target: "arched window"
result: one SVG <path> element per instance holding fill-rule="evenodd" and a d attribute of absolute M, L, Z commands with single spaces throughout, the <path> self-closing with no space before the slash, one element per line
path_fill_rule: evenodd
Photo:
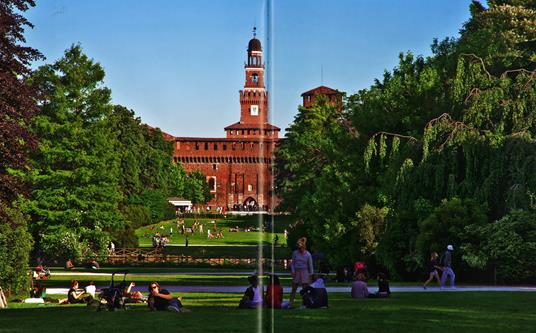
<path fill-rule="evenodd" d="M 254 73 L 253 75 L 252 73 L 252 82 L 257 85 L 258 85 L 258 74 Z"/>

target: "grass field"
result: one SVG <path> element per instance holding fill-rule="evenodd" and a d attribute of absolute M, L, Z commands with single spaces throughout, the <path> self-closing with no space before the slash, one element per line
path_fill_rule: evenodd
<path fill-rule="evenodd" d="M 157 281 L 163 285 L 202 286 L 216 286 L 214 285 L 231 286 L 242 285 L 247 286 L 247 276 L 235 275 L 202 275 L 166 274 L 158 275 L 153 274 L 149 275 L 131 275 L 126 277 L 128 282 L 134 281 L 136 285 L 146 287 L 151 281 Z M 54 276 L 49 280 L 45 281 L 44 285 L 49 288 L 56 287 L 64 287 L 68 288 L 71 280 L 75 280 L 79 281 L 81 286 L 85 287 L 89 281 L 94 281 L 98 287 L 103 287 L 109 285 L 110 281 L 110 276 L 91 276 L 69 275 L 62 275 L 60 276 Z M 288 279 L 290 285 L 290 277 Z"/>
<path fill-rule="evenodd" d="M 198 231 L 188 234 L 190 245 L 248 246 L 255 246 L 260 243 L 267 245 L 272 243 L 276 235 L 278 236 L 280 245 L 284 245 L 285 241 L 283 232 L 293 220 L 287 216 L 274 216 L 274 233 L 269 231 L 262 233 L 257 231 L 245 232 L 244 230 L 248 228 L 257 228 L 259 225 L 259 216 L 229 216 L 225 218 L 214 219 L 210 218 L 202 218 L 198 219 L 203 226 L 203 234 Z M 143 247 L 152 247 L 152 236 L 157 232 L 163 235 L 171 235 L 170 240 L 170 245 L 185 245 L 185 235 L 180 234 L 175 220 L 170 220 L 142 227 L 136 230 L 136 234 L 139 240 L 139 245 Z M 224 238 L 219 238 L 207 239 L 207 227 L 212 231 L 215 223 L 217 231 L 223 230 Z M 185 227 L 190 228 L 195 223 L 195 218 L 185 218 Z M 271 221 L 271 216 L 263 216 L 263 224 L 266 225 Z M 239 227 L 241 232 L 229 232 L 229 228 Z"/>
<path fill-rule="evenodd" d="M 508 292 L 458 292 L 454 293 L 405 293 L 395 294 L 389 299 L 352 300 L 347 294 L 330 294 L 330 309 L 306 310 L 279 310 L 273 311 L 263 310 L 260 318 L 255 310 L 236 310 L 241 294 L 194 293 L 182 295 L 184 305 L 191 309 L 192 313 L 150 312 L 144 305 L 132 306 L 130 310 L 114 312 L 99 312 L 84 306 L 62 306 L 54 305 L 38 306 L 26 304 L 10 304 L 10 309 L 0 310 L 0 332 L 24 332 L 29 331 L 50 332 L 93 332 L 97 331 L 120 332 L 143 332 L 157 329 L 161 332 L 257 332 L 257 319 L 262 318 L 260 327 L 263 332 L 272 332 L 272 323 L 275 332 L 445 332 L 531 332 L 536 326 L 536 293 Z"/>
<path fill-rule="evenodd" d="M 135 275 L 127 275 L 127 281 L 133 281 L 139 286 L 146 286 L 152 281 L 157 281 L 163 285 L 194 286 L 248 286 L 247 277 L 249 274 L 238 275 L 232 274 L 213 275 L 205 274 L 198 269 L 194 270 L 199 273 L 194 275 L 176 273 L 172 271 L 160 271 L 161 275 L 157 272 L 145 270 L 137 270 Z M 47 288 L 59 287 L 68 288 L 71 280 L 75 280 L 79 281 L 81 287 L 86 286 L 90 281 L 94 281 L 98 287 L 106 287 L 110 282 L 111 276 L 95 275 L 81 275 L 71 274 L 54 275 L 48 280 L 42 282 Z M 281 284 L 285 287 L 291 287 L 291 277 L 288 275 L 279 275 Z M 350 287 L 350 282 L 339 283 L 331 280 L 325 283 L 327 286 Z M 391 286 L 415 286 L 420 284 L 413 282 L 390 282 Z M 372 287 L 377 287 L 377 281 L 370 279 L 367 284 Z M 266 275 L 263 282 L 268 283 Z M 101 272 L 110 272 L 110 270 L 100 271 Z M 231 269 L 226 271 L 233 272 Z M 225 274 L 225 271 L 220 272 Z"/>
<path fill-rule="evenodd" d="M 212 246 L 208 246 L 198 245 L 185 247 L 183 246 L 168 246 L 164 249 L 166 254 L 176 254 L 188 256 L 192 256 L 198 258 L 257 258 L 258 250 L 256 245 L 252 246 L 232 246 L 232 244 L 226 244 L 228 245 Z M 275 259 L 287 259 L 291 257 L 291 249 L 284 247 L 274 247 L 274 255 Z M 271 257 L 272 253 L 272 247 L 264 245 L 262 253 L 263 257 Z"/>

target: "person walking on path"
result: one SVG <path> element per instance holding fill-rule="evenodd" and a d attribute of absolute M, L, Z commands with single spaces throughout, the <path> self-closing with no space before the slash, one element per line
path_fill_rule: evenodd
<path fill-rule="evenodd" d="M 307 238 L 303 237 L 297 241 L 297 250 L 293 251 L 292 258 L 291 266 L 292 278 L 292 288 L 290 298 L 290 306 L 292 307 L 294 303 L 296 292 L 299 285 L 301 285 L 303 289 L 310 284 L 312 275 L 314 271 L 313 268 L 312 256 L 306 249 Z"/>
<path fill-rule="evenodd" d="M 441 289 L 444 289 L 447 278 L 450 278 L 450 283 L 451 289 L 455 289 L 455 274 L 453 270 L 452 269 L 452 252 L 454 249 L 452 245 L 448 245 L 447 250 L 444 254 L 442 258 L 441 263 L 443 267 L 443 271 L 441 279 Z"/>
<path fill-rule="evenodd" d="M 441 287 L 440 277 L 439 276 L 439 271 L 443 270 L 439 261 L 439 256 L 436 252 L 432 252 L 428 266 L 429 277 L 427 281 L 425 281 L 423 285 L 423 289 L 426 289 L 427 285 L 433 280 L 434 276 Z"/>

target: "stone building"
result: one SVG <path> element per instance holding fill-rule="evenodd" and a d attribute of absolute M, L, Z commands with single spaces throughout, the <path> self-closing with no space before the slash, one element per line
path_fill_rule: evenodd
<path fill-rule="evenodd" d="M 265 66 L 262 58 L 263 54 L 260 40 L 254 35 L 249 42 L 247 50 L 247 60 L 244 67 L 245 75 L 245 81 L 244 88 L 239 91 L 240 107 L 240 121 L 225 127 L 226 138 L 173 137 L 174 145 L 174 162 L 180 162 L 187 171 L 199 170 L 206 176 L 213 198 L 208 204 L 211 208 L 222 207 L 229 209 L 255 209 L 270 210 L 277 204 L 277 200 L 273 195 L 272 191 L 273 177 L 271 172 L 275 148 L 278 141 L 280 128 L 268 123 L 269 116 L 268 94 L 264 82 Z"/>

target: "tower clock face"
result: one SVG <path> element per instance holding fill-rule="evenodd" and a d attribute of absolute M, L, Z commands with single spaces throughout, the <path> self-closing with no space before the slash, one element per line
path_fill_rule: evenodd
<path fill-rule="evenodd" d="M 259 109 L 258 105 L 251 105 L 250 112 L 251 115 L 254 116 L 258 116 Z"/>

